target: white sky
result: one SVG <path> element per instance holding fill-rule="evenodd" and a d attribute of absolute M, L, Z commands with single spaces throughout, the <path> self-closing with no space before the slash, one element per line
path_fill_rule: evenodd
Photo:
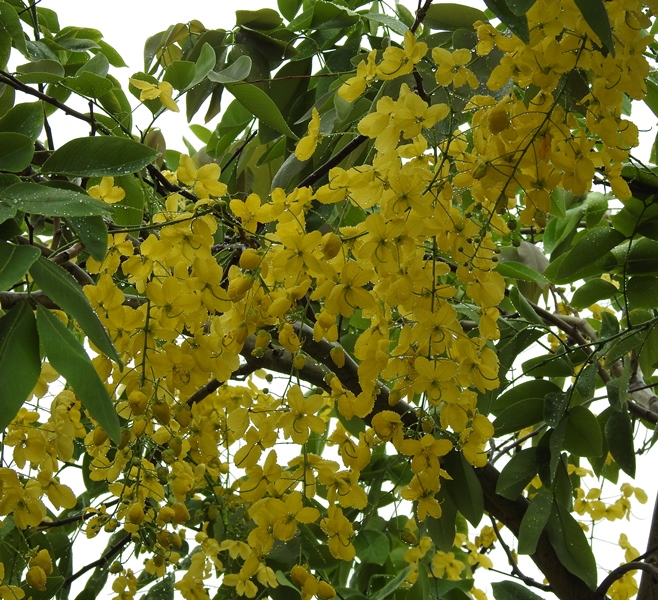
<path fill-rule="evenodd" d="M 167 28 L 174 23 L 198 19 L 208 28 L 231 28 L 235 23 L 235 9 L 253 10 L 266 7 L 276 7 L 276 0 L 241 0 L 234 2 L 223 0 L 158 0 L 113 0 L 109 2 L 98 0 L 43 0 L 40 5 L 58 11 L 61 26 L 86 26 L 101 29 L 105 41 L 117 49 L 129 67 L 113 72 L 124 84 L 133 73 L 143 69 L 143 44 L 148 37 Z M 598 525 L 593 535 L 597 538 L 597 562 L 605 569 L 613 569 L 624 556 L 617 546 L 620 531 L 627 533 L 631 542 L 643 553 L 658 482 L 648 463 L 647 457 L 638 457 L 638 477 L 635 483 L 646 490 L 649 496 L 649 503 L 643 507 L 635 502 L 632 521 Z M 178 115 L 167 111 L 158 121 L 168 140 L 168 146 L 183 150 L 182 135 L 200 145 L 187 128 L 183 110 Z M 648 129 L 643 138 L 641 155 L 648 159 L 648 153 L 655 136 L 656 117 L 641 104 L 635 121 Z M 87 135 L 89 128 L 70 118 L 63 117 L 65 125 L 54 124 L 55 135 L 63 127 L 68 138 Z M 606 482 L 603 493 L 612 501 L 618 494 L 618 487 Z M 417 0 L 401 0 L 412 11 L 417 7 Z M 465 4 L 482 7 L 482 0 L 461 0 Z M 137 124 L 146 124 L 148 115 L 142 112 L 142 118 L 136 116 Z M 508 571 L 504 559 L 496 564 L 503 571 Z M 60 144 L 65 141 L 61 132 L 56 142 Z M 500 575 L 493 575 L 492 580 L 501 580 Z"/>

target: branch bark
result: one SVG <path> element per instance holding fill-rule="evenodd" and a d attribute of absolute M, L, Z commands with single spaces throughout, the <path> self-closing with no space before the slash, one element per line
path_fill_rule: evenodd
<path fill-rule="evenodd" d="M 643 570 L 638 593 L 637 600 L 658 600 L 658 576 L 657 578 L 658 568 L 658 496 L 654 502 L 654 509 L 647 544 L 646 563 L 654 568 L 653 572 Z"/>

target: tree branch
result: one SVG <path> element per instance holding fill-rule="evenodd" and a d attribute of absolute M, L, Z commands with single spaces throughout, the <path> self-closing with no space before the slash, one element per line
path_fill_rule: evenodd
<path fill-rule="evenodd" d="M 655 569 L 658 565 L 658 496 L 654 502 L 654 509 L 647 542 L 647 550 L 642 558 L 646 558 L 647 564 L 651 565 Z M 643 571 L 638 592 L 637 600 L 658 600 L 658 579 L 655 577 L 656 573 L 650 573 L 647 571 Z"/>
<path fill-rule="evenodd" d="M 62 585 L 63 588 L 69 587 L 72 583 L 74 581 L 80 577 L 85 573 L 97 567 L 102 566 L 108 562 L 115 555 L 131 540 L 131 534 L 129 532 L 111 547 L 97 560 L 84 566 L 78 571 L 67 578 Z"/>

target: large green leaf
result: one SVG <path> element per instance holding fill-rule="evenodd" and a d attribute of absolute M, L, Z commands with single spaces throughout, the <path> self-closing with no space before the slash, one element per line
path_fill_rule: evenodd
<path fill-rule="evenodd" d="M 38 101 L 33 103 L 24 103 L 18 104 L 11 108 L 0 120 L 0 132 L 13 132 L 22 134 L 35 141 L 41 132 L 44 122 L 44 117 L 43 108 Z"/>
<path fill-rule="evenodd" d="M 29 57 L 24 34 L 18 13 L 10 3 L 6 2 L 0 2 L 0 24 L 7 32 L 11 36 L 13 44 L 25 57 Z"/>
<path fill-rule="evenodd" d="M 195 77 L 196 70 L 195 63 L 188 61 L 175 61 L 167 67 L 163 80 L 169 82 L 176 90 L 183 91 L 191 84 Z"/>
<path fill-rule="evenodd" d="M 38 249 L 32 246 L 17 246 L 0 240 L 0 291 L 9 289 L 13 285 L 22 279 L 30 267 L 41 253 Z"/>
<path fill-rule="evenodd" d="M 612 456 L 622 470 L 632 477 L 635 477 L 636 463 L 636 457 L 634 445 L 633 429 L 628 412 L 625 410 L 615 410 L 610 415 L 605 425 L 605 438 Z"/>
<path fill-rule="evenodd" d="M 20 133 L 10 132 L 0 132 L 0 171 L 20 172 L 27 168 L 31 163 L 34 153 L 34 142 L 28 137 Z"/>
<path fill-rule="evenodd" d="M 579 9 L 587 23 L 600 40 L 603 47 L 615 57 L 615 51 L 613 35 L 604 0 L 575 0 L 575 3 Z"/>
<path fill-rule="evenodd" d="M 536 448 L 527 448 L 513 455 L 512 457 L 502 470 L 497 482 L 496 489 L 497 494 L 511 500 L 515 500 L 527 486 L 537 473 L 537 465 Z"/>
<path fill-rule="evenodd" d="M 83 72 L 73 77 L 68 77 L 64 80 L 64 84 L 79 95 L 91 98 L 100 98 L 112 90 L 114 86 L 111 80 L 92 72 Z"/>
<path fill-rule="evenodd" d="M 104 385 L 81 344 L 60 320 L 48 310 L 38 304 L 37 309 L 37 324 L 40 340 L 51 365 L 70 384 L 84 406 L 115 443 L 121 443 L 121 431 L 118 417 L 111 399 Z"/>
<path fill-rule="evenodd" d="M 234 83 L 225 85 L 229 92 L 234 95 L 236 99 L 256 117 L 264 123 L 279 132 L 293 139 L 297 139 L 297 136 L 292 132 L 278 108 L 271 98 L 262 90 L 254 85 L 250 84 L 244 84 Z"/>
<path fill-rule="evenodd" d="M 444 457 L 443 466 L 453 479 L 442 481 L 443 485 L 460 512 L 474 527 L 478 525 L 484 512 L 482 488 L 472 466 L 467 462 L 462 453 L 453 451 Z"/>
<path fill-rule="evenodd" d="M 90 255 L 99 262 L 103 261 L 107 252 L 108 242 L 108 232 L 107 227 L 103 219 L 98 216 L 88 216 L 86 217 L 73 217 L 68 219 L 69 223 Z"/>
<path fill-rule="evenodd" d="M 519 262 L 513 261 L 505 261 L 497 264 L 496 269 L 499 273 L 505 277 L 535 282 L 541 286 L 545 286 L 548 282 L 546 278 L 533 269 Z"/>
<path fill-rule="evenodd" d="M 501 582 L 495 582 L 491 584 L 494 597 L 495 600 L 543 600 L 539 596 L 528 589 L 527 587 L 513 581 L 505 581 Z"/>
<path fill-rule="evenodd" d="M 445 30 L 471 29 L 476 21 L 480 20 L 484 22 L 488 20 L 486 16 L 481 10 L 461 4 L 451 3 L 435 3 L 430 6 L 425 16 L 424 23 L 432 29 Z"/>
<path fill-rule="evenodd" d="M 83 177 L 123 175 L 136 172 L 150 164 L 160 153 L 138 142 L 125 138 L 95 136 L 71 140 L 54 152 L 44 164 L 42 169 L 43 173 L 55 173 Z"/>
<path fill-rule="evenodd" d="M 626 291 L 629 303 L 632 308 L 654 308 L 658 307 L 658 280 L 655 276 L 649 275 L 636 275 L 629 280 L 626 287 Z"/>
<path fill-rule="evenodd" d="M 252 29 L 267 31 L 275 29 L 282 24 L 282 20 L 278 12 L 270 8 L 264 8 L 256 11 L 246 10 L 236 10 L 236 25 L 241 26 L 245 26 Z"/>
<path fill-rule="evenodd" d="M 519 529 L 518 548 L 518 553 L 531 555 L 535 553 L 538 541 L 547 523 L 550 516 L 553 502 L 553 493 L 543 487 L 532 499 L 524 515 Z"/>
<path fill-rule="evenodd" d="M 543 399 L 530 398 L 522 400 L 503 410 L 493 422 L 496 432 L 496 436 L 506 435 L 527 427 L 537 424 L 543 419 Z"/>
<path fill-rule="evenodd" d="M 564 439 L 564 449 L 577 456 L 593 457 L 602 455 L 603 448 L 602 444 L 603 438 L 599 422 L 590 410 L 583 406 L 575 406 L 570 409 L 567 418 L 567 427 Z"/>
<path fill-rule="evenodd" d="M 101 323 L 97 315 L 78 284 L 73 277 L 58 265 L 44 258 L 40 257 L 30 268 L 30 275 L 47 296 L 63 310 L 74 318 L 91 341 L 103 352 L 117 363 L 122 364 L 119 356 L 107 332 Z"/>
<path fill-rule="evenodd" d="M 586 232 L 562 260 L 556 273 L 551 272 L 551 264 L 544 274 L 555 283 L 569 283 L 575 281 L 583 276 L 591 265 L 596 263 L 603 256 L 624 241 L 625 237 L 622 233 L 610 227 L 601 226 Z"/>
<path fill-rule="evenodd" d="M 248 56 L 244 55 L 239 57 L 227 67 L 221 71 L 217 72 L 211 71 L 207 72 L 207 78 L 213 82 L 225 84 L 242 81 L 248 77 L 252 68 L 252 59 Z"/>
<path fill-rule="evenodd" d="M 361 562 L 383 565 L 388 560 L 390 552 L 390 545 L 388 537 L 382 532 L 369 529 L 364 529 L 356 537 L 353 542 L 358 557 Z"/>
<path fill-rule="evenodd" d="M 115 224 L 122 226 L 138 226 L 143 222 L 144 216 L 144 204 L 145 198 L 143 185 L 141 180 L 131 175 L 125 175 L 114 179 L 114 183 L 125 191 L 125 196 L 123 200 L 112 205 L 113 215 L 112 219 Z"/>
<path fill-rule="evenodd" d="M 392 16 L 381 13 L 371 13 L 373 12 L 362 15 L 364 18 L 387 27 L 391 30 L 400 35 L 404 35 L 409 28 L 402 22 Z"/>
<path fill-rule="evenodd" d="M 590 280 L 576 290 L 572 298 L 570 303 L 574 308 L 579 309 L 587 308 L 600 300 L 610 298 L 619 292 L 618 288 L 611 283 L 603 279 L 598 278 Z"/>
<path fill-rule="evenodd" d="M 513 387 L 497 398 L 491 411 L 497 415 L 505 409 L 523 400 L 534 399 L 541 405 L 547 395 L 553 393 L 561 393 L 561 388 L 554 383 L 547 380 L 538 379 L 524 382 Z"/>
<path fill-rule="evenodd" d="M 550 541 L 561 563 L 565 566 L 567 570 L 581 579 L 592 589 L 596 588 L 597 573 L 595 560 L 588 540 L 583 530 L 567 509 L 558 502 L 554 502 L 547 528 Z"/>
<path fill-rule="evenodd" d="M 0 319 L 0 371 L 3 375 L 3 380 L 0 389 L 0 432 L 4 431 L 27 399 L 38 380 L 41 370 L 41 363 L 39 351 L 39 339 L 33 312 L 28 303 L 24 301 L 15 307 Z"/>
<path fill-rule="evenodd" d="M 18 210 L 28 213 L 46 216 L 77 217 L 96 215 L 101 216 L 110 214 L 111 210 L 109 205 L 92 198 L 87 194 L 64 188 L 54 187 L 47 185 L 28 182 L 22 182 L 10 186 L 0 192 L 0 199 L 6 204 Z"/>

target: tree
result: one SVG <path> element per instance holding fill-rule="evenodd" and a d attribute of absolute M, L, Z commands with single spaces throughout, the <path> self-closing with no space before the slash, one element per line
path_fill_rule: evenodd
<path fill-rule="evenodd" d="M 632 501 L 647 502 L 642 488 L 618 481 L 619 471 L 634 477 L 637 455 L 647 453 L 656 441 L 658 342 L 658 170 L 633 155 L 639 130 L 630 113 L 631 100 L 642 100 L 658 115 L 658 77 L 652 73 L 657 47 L 649 33 L 658 4 L 633 0 L 488 0 L 486 13 L 468 6 L 419 2 L 417 10 L 358 0 L 278 0 L 278 10 L 237 11 L 235 29 L 218 31 L 197 21 L 176 24 L 146 40 L 144 70 L 123 81 L 109 73 L 124 61 L 96 29 L 59 25 L 56 12 L 22 0 L 0 1 L 0 345 L 2 457 L 0 468 L 0 597 L 69 598 L 75 582 L 77 599 L 95 598 L 106 583 L 118 598 L 207 598 L 482 599 L 477 580 L 495 563 L 502 574 L 492 588 L 496 600 L 536 598 L 533 587 L 563 599 L 630 598 L 641 570 L 640 600 L 657 598 L 658 515 L 643 555 L 622 535 L 618 555 L 596 557 L 590 532 L 597 522 L 628 517 Z M 184 107 L 189 121 L 201 110 L 212 127 L 190 126 L 199 141 L 179 153 L 157 127 L 160 114 Z M 61 143 L 55 112 L 88 123 L 89 136 Z M 106 540 L 105 551 L 79 566 L 78 536 Z M 152 112 L 151 122 L 134 123 L 132 106 L 139 101 Z M 600 493 L 604 483 L 618 495 L 609 502 Z M 530 559 L 542 574 L 535 580 L 526 569 Z"/>

